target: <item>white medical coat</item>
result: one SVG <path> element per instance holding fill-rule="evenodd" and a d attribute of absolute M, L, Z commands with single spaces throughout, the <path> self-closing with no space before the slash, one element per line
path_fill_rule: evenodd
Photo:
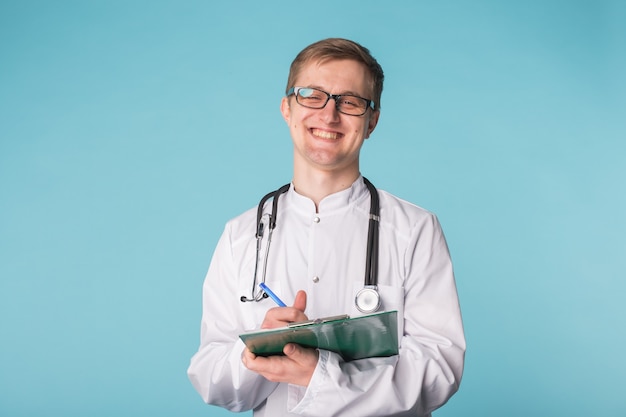
<path fill-rule="evenodd" d="M 441 406 L 457 391 L 463 370 L 465 341 L 452 266 L 444 235 L 435 215 L 379 189 L 380 205 L 378 288 L 383 302 L 380 311 L 398 310 L 400 348 L 398 356 L 364 359 L 346 362 L 336 353 L 320 350 L 318 364 L 308 387 L 271 382 L 244 367 L 241 357 L 244 346 L 238 336 L 243 332 L 259 328 L 267 309 L 276 306 L 270 298 L 257 302 L 240 302 L 242 294 L 250 297 L 256 256 L 256 207 L 228 222 L 215 250 L 204 284 L 200 348 L 191 360 L 188 372 L 190 380 L 205 402 L 237 412 L 254 409 L 254 417 L 305 416 L 429 416 L 431 411 Z M 314 318 L 348 313 L 352 317 L 360 315 L 354 303 L 356 293 L 363 288 L 370 202 L 369 193 L 361 177 L 350 188 L 329 196 L 320 202 L 317 214 L 314 202 L 291 189 L 279 198 L 276 226 L 272 238 L 266 277 L 266 284 L 289 305 L 299 289 L 307 291 L 306 316 Z M 272 209 L 268 202 L 266 212 Z"/>

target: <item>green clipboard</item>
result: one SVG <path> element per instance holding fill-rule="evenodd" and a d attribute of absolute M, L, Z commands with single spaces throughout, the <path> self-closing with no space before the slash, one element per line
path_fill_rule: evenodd
<path fill-rule="evenodd" d="M 324 349 L 338 353 L 347 361 L 371 357 L 384 357 L 398 354 L 397 311 L 388 311 L 352 318 L 346 315 L 330 317 L 297 323 L 293 323 L 286 327 L 242 333 L 240 337 L 252 353 L 261 356 L 282 355 L 283 348 L 288 343 L 296 343 L 305 347 Z"/>

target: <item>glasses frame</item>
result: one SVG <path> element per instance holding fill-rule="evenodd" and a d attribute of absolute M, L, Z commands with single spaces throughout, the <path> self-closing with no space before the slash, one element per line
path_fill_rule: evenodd
<path fill-rule="evenodd" d="M 288 97 L 294 95 L 297 103 L 302 106 L 307 108 L 318 109 L 323 109 L 331 98 L 335 101 L 335 107 L 338 112 L 351 116 L 360 116 L 364 115 L 367 111 L 369 109 L 375 110 L 375 104 L 373 100 L 362 97 L 352 94 L 331 94 L 325 91 L 318 88 L 310 87 L 291 87 L 287 92 L 286 96 Z M 299 96 L 299 91 L 302 89 L 308 89 L 317 91 L 324 94 L 328 97 L 322 106 L 318 107 L 314 107 L 307 105 L 303 104 L 298 100 Z M 362 113 L 358 114 L 347 113 L 341 110 L 339 104 L 341 97 L 355 97 L 366 101 L 366 105 L 365 109 Z"/>

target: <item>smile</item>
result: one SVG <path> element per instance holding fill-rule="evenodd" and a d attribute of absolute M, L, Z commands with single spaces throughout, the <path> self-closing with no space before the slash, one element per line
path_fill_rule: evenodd
<path fill-rule="evenodd" d="M 315 136 L 324 139 L 338 139 L 340 135 L 339 133 L 320 130 L 318 129 L 311 129 L 311 133 Z"/>

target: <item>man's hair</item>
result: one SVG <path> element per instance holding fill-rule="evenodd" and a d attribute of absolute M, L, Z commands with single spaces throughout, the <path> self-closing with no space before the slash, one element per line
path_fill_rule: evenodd
<path fill-rule="evenodd" d="M 379 111 L 383 86 L 384 76 L 382 68 L 376 60 L 370 53 L 368 49 L 353 41 L 339 38 L 330 38 L 319 41 L 308 46 L 299 53 L 294 60 L 291 65 L 287 83 L 286 92 L 292 87 L 303 66 L 314 61 L 321 62 L 325 62 L 333 60 L 354 60 L 364 65 L 369 73 L 370 83 L 370 87 L 373 97 L 368 97 L 374 101 L 375 109 Z"/>

